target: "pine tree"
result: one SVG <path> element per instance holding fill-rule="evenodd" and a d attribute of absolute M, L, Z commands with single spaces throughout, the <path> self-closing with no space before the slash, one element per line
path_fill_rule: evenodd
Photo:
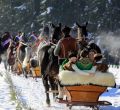
<path fill-rule="evenodd" d="M 83 25 L 87 20 L 89 24 L 88 27 L 90 32 L 107 31 L 116 31 L 120 26 L 120 1 L 118 0 L 0 0 L 0 33 L 2 33 L 5 31 L 15 32 L 19 31 L 23 31 L 27 33 L 31 31 L 35 31 L 38 32 L 41 27 L 45 24 L 52 22 L 56 24 L 60 22 L 64 25 L 67 25 L 72 26 L 76 21 Z"/>

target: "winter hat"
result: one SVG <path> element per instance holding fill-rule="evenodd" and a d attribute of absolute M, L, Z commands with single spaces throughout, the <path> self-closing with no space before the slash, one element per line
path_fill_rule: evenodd
<path fill-rule="evenodd" d="M 68 53 L 68 58 L 75 57 L 77 57 L 77 51 L 72 51 Z"/>
<path fill-rule="evenodd" d="M 67 26 L 65 26 L 62 30 L 63 33 L 65 34 L 69 34 L 71 30 L 71 28 Z"/>
<path fill-rule="evenodd" d="M 48 35 L 49 33 L 49 27 L 47 26 L 45 26 L 43 30 L 44 34 Z"/>

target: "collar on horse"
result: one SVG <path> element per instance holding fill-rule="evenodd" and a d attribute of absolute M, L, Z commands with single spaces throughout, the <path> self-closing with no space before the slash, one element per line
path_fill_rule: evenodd
<path fill-rule="evenodd" d="M 10 42 L 10 38 L 8 38 L 8 39 L 1 43 L 3 47 Z"/>

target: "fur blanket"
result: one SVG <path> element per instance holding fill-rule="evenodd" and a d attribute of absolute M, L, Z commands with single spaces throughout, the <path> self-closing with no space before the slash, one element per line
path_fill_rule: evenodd
<path fill-rule="evenodd" d="M 64 70 L 59 73 L 59 78 L 61 85 L 79 85 L 83 84 L 81 85 L 88 84 L 86 85 L 90 84 L 104 86 L 113 87 L 115 84 L 115 79 L 112 73 L 107 73 L 109 72 L 105 73 L 97 72 L 96 71 L 95 76 L 79 75 L 81 74 L 70 71 Z"/>

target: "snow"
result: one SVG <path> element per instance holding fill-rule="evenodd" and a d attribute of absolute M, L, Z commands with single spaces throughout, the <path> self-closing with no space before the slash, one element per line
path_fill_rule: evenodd
<path fill-rule="evenodd" d="M 64 104 L 60 104 L 54 101 L 52 97 L 52 94 L 50 94 L 50 98 L 52 99 L 50 108 L 49 106 L 48 108 L 45 103 L 45 90 L 44 90 L 41 78 L 39 78 L 37 82 L 32 78 L 31 77 L 27 79 L 22 76 L 18 76 L 14 74 L 10 73 L 10 75 L 12 79 L 13 83 L 18 94 L 18 100 L 21 101 L 22 105 L 26 107 L 26 110 L 30 109 L 35 110 L 64 110 L 66 109 L 66 105 Z M 112 103 L 112 106 L 100 107 L 101 110 L 120 110 L 120 89 L 118 89 L 118 84 L 120 87 L 120 68 L 118 69 L 114 67 L 110 67 L 109 71 L 113 73 L 114 74 L 117 85 L 117 88 L 108 88 L 109 91 L 102 94 L 100 98 L 100 100 L 106 100 Z M 4 81 L 5 77 L 4 74 L 5 70 L 3 68 L 3 64 L 0 64 L 0 69 L 1 67 L 0 74 L 1 72 L 0 77 L 0 110 L 15 110 L 15 104 L 11 101 L 10 100 L 10 93 L 9 86 L 5 80 Z M 82 106 L 76 106 L 78 107 L 73 107 L 72 110 L 91 110 L 91 108 Z"/>
<path fill-rule="evenodd" d="M 45 11 L 41 13 L 42 16 L 46 15 L 47 12 Z"/>
<path fill-rule="evenodd" d="M 96 7 L 93 11 L 93 13 L 96 13 L 98 11 L 98 7 Z"/>
<path fill-rule="evenodd" d="M 10 95 L 9 96 L 10 92 L 11 91 L 7 91 L 7 89 L 9 85 L 5 82 L 3 78 L 0 77 L 0 110 L 7 110 L 8 109 L 12 110 L 16 107 L 15 106 L 13 102 L 11 102 Z"/>
<path fill-rule="evenodd" d="M 96 26 L 99 28 L 100 28 L 101 24 L 100 23 Z"/>
<path fill-rule="evenodd" d="M 44 0 L 40 3 L 43 4 L 48 0 Z"/>
<path fill-rule="evenodd" d="M 47 10 L 47 14 L 49 14 L 53 8 L 54 7 L 48 7 Z"/>
<path fill-rule="evenodd" d="M 84 11 L 88 11 L 89 7 L 88 9 L 88 6 L 85 6 Z"/>
<path fill-rule="evenodd" d="M 10 91 L 8 88 L 9 88 L 9 84 L 6 83 L 8 82 L 6 82 L 4 77 L 5 73 L 5 71 L 6 70 L 2 69 L 2 71 L 0 70 L 0 110 L 15 110 L 16 107 L 14 102 L 12 100 L 11 102 Z M 4 67 L 0 65 L 0 68 L 1 68 L 5 68 Z"/>
<path fill-rule="evenodd" d="M 30 27 L 33 28 L 34 26 L 34 24 L 33 21 Z"/>
<path fill-rule="evenodd" d="M 26 10 L 27 9 L 25 5 L 26 4 L 23 4 L 17 7 L 13 7 L 16 9 L 21 10 Z"/>
<path fill-rule="evenodd" d="M 43 16 L 47 14 L 51 14 L 50 13 L 53 8 L 54 7 L 47 7 L 46 11 L 42 12 L 41 15 Z"/>
<path fill-rule="evenodd" d="M 109 2 L 107 3 L 112 4 L 112 1 L 110 0 L 107 1 Z"/>

